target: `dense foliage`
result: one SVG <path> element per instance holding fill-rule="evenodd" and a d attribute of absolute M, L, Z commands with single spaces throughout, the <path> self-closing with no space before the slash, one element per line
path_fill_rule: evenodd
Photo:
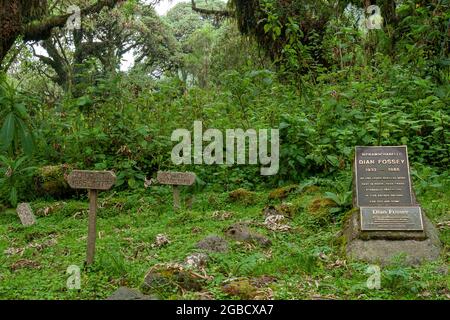
<path fill-rule="evenodd" d="M 157 14 L 154 7 L 160 0 L 0 1 L 0 252 L 0 298 L 104 298 L 119 285 L 140 286 L 147 267 L 177 261 L 190 253 L 198 240 L 211 233 L 221 234 L 234 222 L 246 221 L 270 234 L 274 244 L 269 250 L 236 240 L 228 254 L 212 253 L 208 273 L 213 276 L 204 293 L 216 298 L 235 296 L 245 299 L 261 296 L 239 295 L 220 289 L 222 282 L 253 277 L 280 280 L 262 293 L 262 298 L 371 298 L 450 298 L 448 279 L 450 155 L 450 2 L 446 0 L 361 1 L 263 0 L 202 0 L 177 3 L 164 17 Z M 383 271 L 383 290 L 370 290 L 364 287 L 366 264 L 343 260 L 339 232 L 352 207 L 352 170 L 355 146 L 359 146 L 407 145 L 414 190 L 428 216 L 439 226 L 444 250 L 440 259 L 418 268 L 404 268 L 400 262 Z M 260 175 L 260 165 L 175 165 L 170 158 L 175 142 L 170 139 L 175 129 L 194 130 L 194 121 L 202 121 L 205 129 L 280 129 L 280 170 L 273 176 Z M 67 266 L 85 258 L 84 235 L 87 216 L 85 193 L 70 189 L 65 180 L 71 169 L 113 170 L 118 178 L 112 191 L 99 194 L 99 255 L 95 265 L 83 275 L 84 289 L 69 291 L 59 281 Z M 198 178 L 195 185 L 182 191 L 194 193 L 197 200 L 175 214 L 170 189 L 155 183 L 157 170 L 194 171 Z M 20 227 L 14 209 L 20 201 L 31 202 L 40 223 L 28 229 Z M 277 210 L 288 216 L 287 232 L 268 228 L 263 218 L 266 210 Z M 65 28 L 69 4 L 81 6 L 81 28 Z M 200 298 L 189 290 L 180 292 L 176 286 L 157 292 L 164 298 Z M 380 7 L 380 28 L 368 29 L 369 4 Z M 173 242 L 162 249 L 153 242 L 154 238 L 167 232 Z M 45 290 L 37 289 L 48 278 Z M 46 264 L 39 273 L 33 270 Z"/>
<path fill-rule="evenodd" d="M 221 129 L 234 128 L 279 128 L 281 132 L 281 162 L 279 174 L 273 177 L 261 177 L 256 166 L 197 166 L 190 168 L 211 185 L 225 181 L 227 186 L 295 183 L 315 175 L 327 175 L 350 169 L 354 145 L 408 145 L 411 161 L 443 169 L 449 165 L 449 83 L 448 35 L 445 31 L 445 23 L 448 19 L 448 4 L 444 2 L 426 4 L 407 1 L 398 6 L 396 13 L 395 46 L 391 45 L 390 25 L 382 30 L 369 30 L 358 27 L 348 9 L 337 16 L 325 10 L 321 2 L 284 5 L 276 1 L 258 1 L 257 10 L 248 3 L 246 9 L 235 3 L 237 14 L 257 14 L 261 9 L 268 17 L 255 24 L 238 20 L 241 31 L 248 32 L 257 25 L 256 38 L 265 38 L 262 48 L 258 48 L 250 37 L 241 37 L 233 20 L 218 19 L 191 11 L 190 4 L 180 3 L 163 18 L 156 16 L 148 5 L 133 1 L 106 12 L 84 19 L 82 31 L 54 30 L 51 39 L 41 43 L 49 55 L 36 54 L 36 46 L 21 49 L 21 61 L 12 65 L 8 77 L 2 77 L 1 119 L 4 156 L 14 158 L 34 152 L 29 165 L 60 164 L 67 163 L 79 168 L 112 169 L 118 173 L 120 187 L 142 188 L 144 180 L 153 176 L 158 169 L 174 168 L 169 158 L 174 143 L 170 141 L 171 132 L 178 127 L 192 130 L 194 120 L 202 120 L 205 127 Z M 137 60 L 128 72 L 119 71 L 120 62 L 131 49 Z M 310 18 L 320 21 L 320 26 L 294 13 L 308 6 L 328 17 L 310 14 Z M 215 10 L 225 10 L 220 2 L 198 2 L 196 7 L 207 6 Z M 87 41 L 77 43 L 77 33 L 82 32 Z M 95 44 L 103 51 L 87 50 Z M 157 25 L 166 26 L 160 32 Z M 112 52 L 106 56 L 99 52 Z"/>

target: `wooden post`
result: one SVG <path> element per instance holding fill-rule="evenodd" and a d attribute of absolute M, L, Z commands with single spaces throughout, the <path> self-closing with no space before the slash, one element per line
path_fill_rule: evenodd
<path fill-rule="evenodd" d="M 96 231 L 96 218 L 97 204 L 98 190 L 94 189 L 89 189 L 89 196 L 90 202 L 89 207 L 89 211 L 88 234 L 87 255 L 87 259 L 86 261 L 87 265 L 91 265 L 93 263 L 95 254 Z"/>
<path fill-rule="evenodd" d="M 193 194 L 189 196 L 186 200 L 186 206 L 188 209 L 192 209 L 192 205 L 193 205 L 195 198 L 195 194 L 194 196 Z"/>
<path fill-rule="evenodd" d="M 79 189 L 89 189 L 89 198 L 90 202 L 89 206 L 88 227 L 87 253 L 86 262 L 87 266 L 93 263 L 95 254 L 96 230 L 96 218 L 97 206 L 98 190 L 109 190 L 114 184 L 116 180 L 116 177 L 114 173 L 110 171 L 97 171 L 73 170 L 67 178 L 67 182 L 72 188 Z"/>
<path fill-rule="evenodd" d="M 161 184 L 172 185 L 173 195 L 173 206 L 175 211 L 180 210 L 181 206 L 180 194 L 181 190 L 180 186 L 189 186 L 194 184 L 196 177 L 194 173 L 190 172 L 167 172 L 159 171 L 157 177 L 158 182 Z"/>
<path fill-rule="evenodd" d="M 180 190 L 181 191 L 179 186 L 178 185 L 174 185 L 172 186 L 173 192 L 173 199 L 174 203 L 173 203 L 175 212 L 181 208 L 180 194 Z"/>

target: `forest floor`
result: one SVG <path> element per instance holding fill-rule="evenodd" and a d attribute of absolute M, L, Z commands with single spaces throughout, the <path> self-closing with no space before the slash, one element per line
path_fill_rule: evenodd
<path fill-rule="evenodd" d="M 76 200 L 54 201 L 33 201 L 31 205 L 37 217 L 37 225 L 24 228 L 13 208 L 0 213 L 0 299 L 105 299 L 121 286 L 141 289 L 148 270 L 163 276 L 166 281 L 156 281 L 144 292 L 166 299 L 450 299 L 449 251 L 450 245 L 450 190 L 446 188 L 427 188 L 418 195 L 418 200 L 438 228 L 444 249 L 439 260 L 412 267 L 403 264 L 400 256 L 391 266 L 381 267 L 381 286 L 378 290 L 368 288 L 367 281 L 372 275 L 369 264 L 346 260 L 340 235 L 343 214 L 330 213 L 333 202 L 323 197 L 326 191 L 323 187 L 311 186 L 303 188 L 296 187 L 250 193 L 243 191 L 232 193 L 204 192 L 197 194 L 191 209 L 173 210 L 171 188 L 160 186 L 134 192 L 105 192 L 100 194 L 97 227 L 98 233 L 95 262 L 89 269 L 83 268 L 86 252 L 88 199 L 84 196 Z M 229 246 L 227 251 L 210 253 L 206 265 L 189 269 L 183 262 L 189 255 L 201 251 L 195 245 L 209 235 L 217 235 L 227 241 L 217 245 Z M 239 222 L 258 234 L 252 238 L 258 241 L 249 242 L 232 236 L 229 228 Z M 72 265 L 81 266 L 81 290 L 67 289 L 68 269 Z M 285 220 L 266 225 L 264 209 L 270 204 L 281 215 L 286 216 Z"/>

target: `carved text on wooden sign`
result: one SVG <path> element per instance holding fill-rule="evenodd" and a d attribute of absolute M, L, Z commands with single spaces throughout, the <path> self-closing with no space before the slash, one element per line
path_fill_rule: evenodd
<path fill-rule="evenodd" d="M 188 172 L 167 172 L 159 171 L 157 175 L 157 179 L 159 183 L 163 184 L 172 185 L 181 185 L 188 186 L 192 185 L 195 181 L 196 177 L 194 173 Z"/>
<path fill-rule="evenodd" d="M 70 173 L 67 180 L 71 188 L 78 189 L 86 189 L 105 190 L 109 190 L 114 184 L 116 180 L 116 177 L 114 173 L 110 171 L 93 171 L 79 170 L 75 170 Z"/>

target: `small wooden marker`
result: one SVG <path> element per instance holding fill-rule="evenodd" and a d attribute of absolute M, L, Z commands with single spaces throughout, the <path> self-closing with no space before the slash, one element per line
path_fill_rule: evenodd
<path fill-rule="evenodd" d="M 178 210 L 181 208 L 180 193 L 180 186 L 189 186 L 195 183 L 196 176 L 193 172 L 167 172 L 159 171 L 157 175 L 157 179 L 160 184 L 172 185 L 173 192 L 174 210 Z"/>
<path fill-rule="evenodd" d="M 96 234 L 96 216 L 97 206 L 98 190 L 109 190 L 114 184 L 116 180 L 116 177 L 114 173 L 110 171 L 97 171 L 75 170 L 70 173 L 67 179 L 67 181 L 71 188 L 78 189 L 89 189 L 89 198 L 90 202 L 89 207 L 88 238 L 87 249 L 87 257 L 86 261 L 87 265 L 90 265 L 94 262 Z"/>

